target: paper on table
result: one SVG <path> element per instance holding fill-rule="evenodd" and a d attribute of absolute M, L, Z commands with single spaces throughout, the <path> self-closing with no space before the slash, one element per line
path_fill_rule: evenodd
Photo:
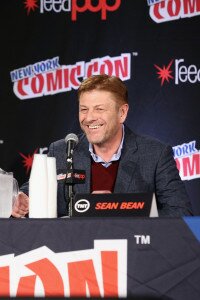
<path fill-rule="evenodd" d="M 0 217 L 3 218 L 9 218 L 11 215 L 12 211 L 12 207 L 13 189 L 13 173 L 0 172 Z"/>
<path fill-rule="evenodd" d="M 56 218 L 57 216 L 57 180 L 56 165 L 56 161 L 55 157 L 47 157 L 47 165 L 48 183 L 48 218 Z"/>
<path fill-rule="evenodd" d="M 34 157 L 29 182 L 29 217 L 32 218 L 48 218 L 48 187 L 47 166 L 47 155 L 45 154 L 34 154 Z"/>

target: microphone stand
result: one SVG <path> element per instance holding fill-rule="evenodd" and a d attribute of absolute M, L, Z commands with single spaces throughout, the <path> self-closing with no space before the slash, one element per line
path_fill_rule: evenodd
<path fill-rule="evenodd" d="M 74 195 L 72 185 L 68 185 L 70 186 L 68 187 L 70 200 L 69 201 L 69 217 L 72 217 L 72 208 Z"/>
<path fill-rule="evenodd" d="M 67 202 L 66 200 L 68 207 L 66 209 L 67 213 L 69 216 L 70 218 L 72 215 L 72 207 L 74 195 L 73 190 L 73 183 L 71 183 L 67 182 L 66 185 L 66 198 Z M 72 173 L 73 172 L 72 165 L 72 155 L 71 155 L 67 157 L 67 173 L 66 177 L 68 174 L 68 173 Z"/>
<path fill-rule="evenodd" d="M 68 142 L 67 153 L 66 151 L 67 157 L 67 166 L 65 182 L 65 188 L 66 208 L 66 215 L 69 215 L 67 216 L 72 217 L 73 209 L 73 203 L 74 195 L 73 188 L 74 184 L 81 184 L 85 183 L 85 171 L 83 170 L 73 169 L 73 151 L 74 146 L 72 141 L 68 139 L 67 144 Z"/>

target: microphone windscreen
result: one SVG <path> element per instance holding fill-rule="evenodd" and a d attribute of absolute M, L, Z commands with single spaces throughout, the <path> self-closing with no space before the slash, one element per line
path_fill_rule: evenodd
<path fill-rule="evenodd" d="M 65 138 L 65 142 L 67 145 L 68 141 L 73 141 L 76 145 L 78 142 L 78 136 L 76 134 L 72 133 L 68 134 Z"/>

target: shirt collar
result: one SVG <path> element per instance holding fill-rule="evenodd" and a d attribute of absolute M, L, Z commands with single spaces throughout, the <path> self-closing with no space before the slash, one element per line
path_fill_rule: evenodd
<path fill-rule="evenodd" d="M 119 147 L 117 151 L 117 153 L 113 154 L 112 158 L 108 161 L 110 162 L 105 162 L 102 158 L 94 153 L 92 144 L 90 142 L 89 145 L 89 150 L 93 159 L 96 163 L 103 163 L 101 164 L 105 167 L 107 167 L 111 165 L 113 161 L 117 161 L 119 160 L 121 156 L 121 152 L 123 147 L 124 137 L 125 134 L 124 129 L 124 125 L 122 125 L 122 139 Z"/>

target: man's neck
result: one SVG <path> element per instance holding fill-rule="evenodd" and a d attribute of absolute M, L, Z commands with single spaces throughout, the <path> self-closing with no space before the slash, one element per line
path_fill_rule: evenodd
<path fill-rule="evenodd" d="M 105 162 L 109 162 L 113 156 L 113 155 L 117 153 L 118 150 L 121 143 L 122 139 L 123 132 L 121 131 L 118 138 L 107 143 L 101 144 L 103 145 L 99 144 L 93 145 L 93 147 L 95 154 L 101 157 Z"/>
<path fill-rule="evenodd" d="M 103 147 L 100 147 L 96 145 L 94 147 L 95 154 L 101 157 L 105 162 L 109 162 L 114 154 L 117 152 L 119 145 L 118 146 L 117 148 L 116 146 L 115 150 L 111 149 L 110 149 L 109 145 L 107 148 L 107 146 Z"/>

